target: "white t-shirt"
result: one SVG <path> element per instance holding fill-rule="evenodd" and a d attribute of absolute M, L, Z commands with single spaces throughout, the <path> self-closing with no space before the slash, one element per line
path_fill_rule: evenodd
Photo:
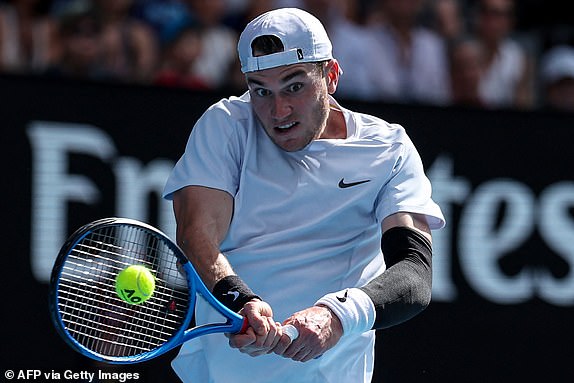
<path fill-rule="evenodd" d="M 508 39 L 502 43 L 496 56 L 492 63 L 487 69 L 482 78 L 479 87 L 479 91 L 482 98 L 490 107 L 508 107 L 514 105 L 516 98 L 516 92 L 526 65 L 526 57 L 522 48 L 517 42 Z"/>
<path fill-rule="evenodd" d="M 424 28 L 416 28 L 412 30 L 410 44 L 403 48 L 395 31 L 385 25 L 366 28 L 357 27 L 355 33 L 342 32 L 345 38 L 339 33 L 334 33 L 334 38 L 343 40 L 335 43 L 336 47 L 344 46 L 344 48 L 335 52 L 344 72 L 348 66 L 348 71 L 341 76 L 337 91 L 340 95 L 368 100 L 380 100 L 392 102 L 411 102 L 441 105 L 447 104 L 450 99 L 450 82 L 445 44 L 436 33 Z M 408 60 L 401 59 L 403 49 L 408 49 Z M 355 42 L 345 40 L 353 38 L 355 35 Z"/>
<path fill-rule="evenodd" d="M 184 154 L 176 165 L 166 184 L 164 195 L 167 199 L 177 190 L 190 185 L 200 185 L 226 191 L 234 197 L 234 213 L 228 233 L 221 247 L 238 275 L 273 308 L 275 320 L 282 321 L 293 313 L 308 307 L 325 294 L 346 288 L 362 286 L 383 272 L 385 268 L 380 246 L 381 222 L 386 216 L 401 211 L 425 214 L 432 229 L 441 228 L 445 223 L 440 209 L 431 199 L 431 186 L 424 173 L 419 155 L 402 127 L 368 115 L 352 112 L 341 107 L 331 98 L 332 104 L 343 112 L 348 132 L 348 139 L 319 139 L 298 152 L 286 152 L 272 143 L 255 117 L 247 94 L 222 100 L 207 110 L 193 129 Z M 306 382 L 370 382 L 372 376 L 375 333 L 370 331 L 359 335 L 345 335 L 336 346 L 318 359 L 305 363 L 295 362 L 273 354 L 254 358 L 230 348 L 226 337 L 221 334 L 208 335 L 185 343 L 172 365 L 184 382 L 248 383 L 265 382 Z M 196 315 L 199 324 L 221 319 L 200 299 Z"/>

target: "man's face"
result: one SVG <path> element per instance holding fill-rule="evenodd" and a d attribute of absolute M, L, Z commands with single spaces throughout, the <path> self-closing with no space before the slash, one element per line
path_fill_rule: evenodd
<path fill-rule="evenodd" d="M 327 82 L 322 70 L 317 68 L 316 64 L 304 63 L 284 66 L 248 73 L 246 77 L 249 89 L 253 109 L 268 135 L 275 144 L 286 151 L 295 151 L 303 149 L 314 139 L 320 138 L 325 128 L 329 111 L 329 102 Z"/>

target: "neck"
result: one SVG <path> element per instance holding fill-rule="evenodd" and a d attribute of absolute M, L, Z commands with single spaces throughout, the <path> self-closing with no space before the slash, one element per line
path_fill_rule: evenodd
<path fill-rule="evenodd" d="M 325 129 L 321 135 L 321 138 L 336 139 L 343 139 L 347 138 L 347 129 L 345 120 L 342 112 L 336 105 L 331 105 L 328 116 Z"/>

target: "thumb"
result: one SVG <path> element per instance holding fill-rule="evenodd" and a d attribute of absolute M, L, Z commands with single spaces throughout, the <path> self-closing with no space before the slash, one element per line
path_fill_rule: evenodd
<path fill-rule="evenodd" d="M 256 335 L 253 328 L 249 327 L 245 332 L 246 333 L 230 335 L 229 338 L 229 345 L 234 348 L 241 348 L 255 343 L 256 339 Z"/>

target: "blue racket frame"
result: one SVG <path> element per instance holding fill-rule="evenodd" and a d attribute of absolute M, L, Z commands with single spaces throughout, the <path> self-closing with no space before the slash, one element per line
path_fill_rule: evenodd
<path fill-rule="evenodd" d="M 190 340 L 204 335 L 216 333 L 237 333 L 245 331 L 247 327 L 247 319 L 229 309 L 216 299 L 206 287 L 196 270 L 185 256 L 182 250 L 165 234 L 153 226 L 136 220 L 124 218 L 104 218 L 83 226 L 71 235 L 62 247 L 53 267 L 50 284 L 49 305 L 52 321 L 61 337 L 75 350 L 88 357 L 95 360 L 113 364 L 132 364 L 146 361 L 161 355 Z M 63 266 L 68 256 L 75 246 L 96 229 L 114 226 L 127 226 L 139 227 L 151 233 L 170 247 L 185 272 L 188 288 L 188 312 L 178 331 L 162 345 L 146 352 L 129 356 L 109 356 L 93 351 L 78 342 L 66 328 L 58 306 L 58 288 Z M 198 292 L 218 312 L 228 320 L 223 323 L 209 323 L 189 328 L 195 314 L 195 306 Z"/>

